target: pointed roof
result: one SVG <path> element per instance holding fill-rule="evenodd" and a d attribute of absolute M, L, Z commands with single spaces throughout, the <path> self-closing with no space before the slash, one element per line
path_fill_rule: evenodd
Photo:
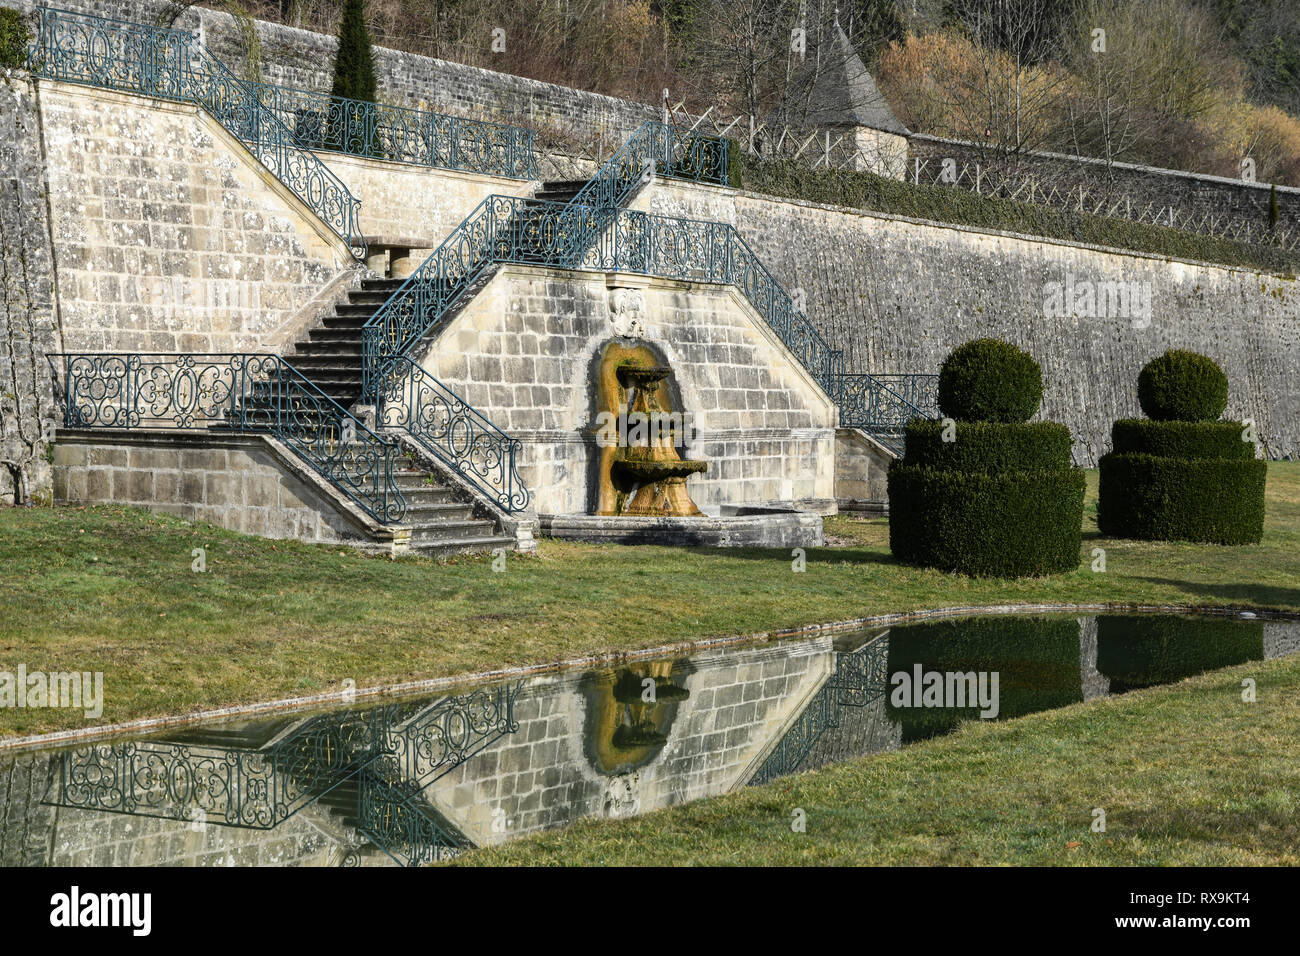
<path fill-rule="evenodd" d="M 815 57 L 809 56 L 797 87 L 811 85 L 806 112 L 801 107 L 797 110 L 802 126 L 861 126 L 906 136 L 910 132 L 894 115 L 878 86 L 849 40 L 836 15 Z"/>

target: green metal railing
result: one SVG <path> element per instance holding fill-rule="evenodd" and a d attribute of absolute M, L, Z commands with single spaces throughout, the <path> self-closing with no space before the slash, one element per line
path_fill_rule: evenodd
<path fill-rule="evenodd" d="M 862 429 L 895 453 L 901 455 L 904 449 L 904 429 L 909 421 L 919 418 L 936 418 L 938 414 L 937 400 L 938 374 L 880 374 L 850 373 L 839 375 L 837 385 L 841 427 Z"/>
<path fill-rule="evenodd" d="M 537 179 L 538 171 L 533 131 L 511 125 L 475 121 L 434 112 L 354 100 L 271 84 L 251 83 L 262 105 L 293 131 L 297 144 L 305 149 L 330 151 L 415 165 L 453 169 L 519 179 Z"/>
<path fill-rule="evenodd" d="M 532 498 L 518 470 L 521 443 L 505 433 L 453 391 L 406 357 L 398 357 L 383 384 L 376 401 L 377 418 L 380 428 L 401 428 L 424 451 L 443 463 L 509 513 L 524 511 Z"/>
<path fill-rule="evenodd" d="M 53 353 L 62 359 L 66 426 L 74 428 L 135 429 L 145 427 L 190 428 L 202 426 L 271 434 L 374 519 L 386 524 L 401 522 L 408 506 L 395 481 L 396 462 L 403 454 L 401 446 L 376 434 L 278 355 L 246 353 Z"/>
<path fill-rule="evenodd" d="M 237 77 L 211 55 L 188 32 L 39 6 L 37 36 L 28 51 L 27 66 L 33 74 L 46 78 L 195 104 L 205 110 L 351 247 L 353 255 L 364 260 L 367 246 L 359 221 L 359 202 L 342 182 L 315 156 L 302 146 L 274 110 L 264 107 L 253 87 Z"/>

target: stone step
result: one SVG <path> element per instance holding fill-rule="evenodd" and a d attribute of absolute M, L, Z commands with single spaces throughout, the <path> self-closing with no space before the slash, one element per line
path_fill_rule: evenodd
<path fill-rule="evenodd" d="M 396 279 L 385 278 L 381 279 L 364 279 L 361 284 L 362 291 L 369 291 L 386 290 L 390 292 L 398 288 L 404 283 L 405 279 Z"/>
<path fill-rule="evenodd" d="M 358 334 L 370 316 L 360 315 L 344 315 L 330 314 L 322 317 L 322 327 L 329 330 L 356 330 Z"/>
<path fill-rule="evenodd" d="M 378 310 L 379 306 L 375 304 L 352 304 L 336 304 L 334 307 L 334 314 L 340 318 L 347 317 L 351 318 L 360 317 L 369 318 Z"/>
<path fill-rule="evenodd" d="M 352 291 L 348 293 L 349 304 L 356 305 L 381 305 L 389 299 L 396 288 L 392 290 L 383 289 Z"/>
<path fill-rule="evenodd" d="M 403 495 L 407 503 L 407 511 L 402 524 L 422 527 L 439 523 L 459 523 L 485 519 L 473 519 L 473 504 L 451 501 L 434 502 L 422 501 L 415 501 L 403 491 Z"/>
<path fill-rule="evenodd" d="M 408 516 L 401 524 L 411 529 L 411 546 L 439 544 L 446 541 L 464 541 L 483 538 L 496 537 L 497 533 L 494 522 L 484 519 L 432 519 L 417 523 Z"/>
<path fill-rule="evenodd" d="M 421 540 L 413 535 L 411 546 L 412 550 L 424 556 L 433 557 L 483 553 L 490 552 L 502 547 L 510 551 L 514 550 L 517 541 L 512 537 L 496 536 L 472 537 L 461 539 L 436 539 L 427 541 Z"/>

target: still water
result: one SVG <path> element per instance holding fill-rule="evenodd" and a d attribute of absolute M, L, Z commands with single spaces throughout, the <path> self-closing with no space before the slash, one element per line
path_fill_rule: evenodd
<path fill-rule="evenodd" d="M 1173 615 L 957 617 L 706 653 L 472 687 L 435 697 L 239 723 L 217 723 L 166 734 L 0 758 L 0 865 L 412 865 L 591 817 L 618 818 L 718 794 L 947 733 L 966 719 L 1004 719 L 1172 681 L 1213 669 L 1300 651 L 1300 621 Z"/>

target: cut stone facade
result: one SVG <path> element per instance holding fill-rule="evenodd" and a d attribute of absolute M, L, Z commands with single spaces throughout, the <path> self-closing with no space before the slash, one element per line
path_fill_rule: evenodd
<path fill-rule="evenodd" d="M 835 406 L 737 291 L 730 287 L 585 273 L 558 273 L 539 268 L 504 266 L 435 337 L 422 362 L 424 368 L 523 444 L 521 472 L 534 497 L 533 509 L 542 514 L 586 513 L 596 504 L 598 450 L 592 376 L 602 347 L 619 337 L 620 328 L 659 351 L 673 373 L 669 384 L 681 398 L 673 407 L 691 415 L 694 435 L 683 457 L 709 461 L 709 472 L 688 479 L 689 494 L 702 510 L 716 516 L 724 506 L 793 506 L 825 513 L 833 511 Z M 636 285 L 636 319 L 628 316 L 625 283 Z"/>

